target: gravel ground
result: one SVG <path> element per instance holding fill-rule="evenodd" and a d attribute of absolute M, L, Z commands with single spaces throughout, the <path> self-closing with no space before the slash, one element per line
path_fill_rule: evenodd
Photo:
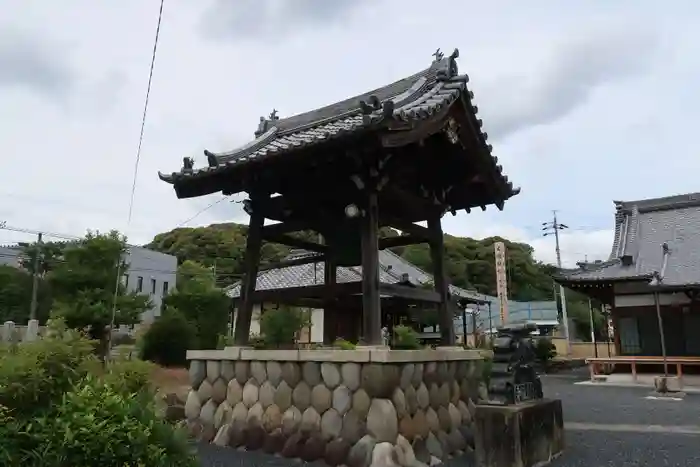
<path fill-rule="evenodd" d="M 644 433 L 634 432 L 634 426 L 693 426 L 700 429 L 700 395 L 687 395 L 682 401 L 654 400 L 644 399 L 651 391 L 641 388 L 593 387 L 573 384 L 578 380 L 586 379 L 577 373 L 544 376 L 545 395 L 549 397 L 563 399 L 565 422 L 595 425 L 593 430 L 566 430 L 567 447 L 562 457 L 553 462 L 552 467 L 695 467 L 700 466 L 700 435 L 668 433 Z M 256 452 L 246 452 L 203 445 L 198 448 L 202 467 L 288 467 L 304 464 Z M 471 467 L 475 464 L 469 455 L 445 462 L 445 467 Z M 628 429 L 616 431 L 614 426 L 629 425 Z"/>

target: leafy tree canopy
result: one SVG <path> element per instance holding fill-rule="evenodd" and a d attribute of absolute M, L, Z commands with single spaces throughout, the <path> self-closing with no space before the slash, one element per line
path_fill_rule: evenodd
<path fill-rule="evenodd" d="M 81 241 L 66 245 L 61 254 L 61 259 L 46 273 L 46 278 L 51 287 L 54 304 L 54 311 L 63 318 L 68 326 L 74 328 L 90 328 L 94 338 L 102 338 L 105 326 L 110 325 L 114 309 L 115 325 L 138 323 L 141 314 L 151 306 L 149 297 L 132 292 L 127 292 L 121 282 L 117 285 L 118 270 L 125 271 L 127 267 L 123 260 L 126 249 L 126 239 L 115 230 L 107 234 L 89 233 Z"/>

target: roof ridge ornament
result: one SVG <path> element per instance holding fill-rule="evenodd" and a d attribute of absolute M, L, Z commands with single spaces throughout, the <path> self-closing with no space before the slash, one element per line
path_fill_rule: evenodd
<path fill-rule="evenodd" d="M 190 157 L 184 157 L 183 160 L 183 166 L 181 170 L 183 172 L 190 172 L 193 170 L 194 162 L 194 158 Z"/>
<path fill-rule="evenodd" d="M 396 106 L 394 101 L 390 99 L 382 103 L 376 95 L 370 95 L 367 100 L 360 100 L 359 104 L 363 118 L 363 123 L 368 124 L 374 120 L 372 114 L 381 110 L 381 119 L 389 118 L 393 116 Z"/>
<path fill-rule="evenodd" d="M 273 109 L 266 119 L 264 116 L 260 116 L 258 128 L 254 134 L 257 139 L 259 137 L 268 131 L 271 127 L 270 123 L 276 122 L 280 120 L 277 109 L 273 108 Z"/>
<path fill-rule="evenodd" d="M 433 62 L 438 64 L 438 69 L 436 75 L 438 81 L 446 81 L 458 75 L 458 67 L 456 59 L 459 57 L 459 51 L 456 47 L 451 55 L 444 59 L 444 54 L 438 49 L 434 55 L 437 59 Z"/>

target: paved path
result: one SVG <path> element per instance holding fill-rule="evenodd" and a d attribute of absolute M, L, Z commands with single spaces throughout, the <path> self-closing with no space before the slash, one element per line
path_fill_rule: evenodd
<path fill-rule="evenodd" d="M 564 455 L 552 465 L 558 467 L 694 467 L 700 465 L 700 395 L 688 395 L 681 401 L 665 399 L 649 399 L 650 390 L 645 388 L 623 387 L 596 387 L 573 384 L 578 380 L 565 376 L 544 376 L 545 396 L 559 398 L 563 400 L 567 448 Z"/>
<path fill-rule="evenodd" d="M 642 388 L 595 387 L 574 384 L 579 377 L 570 375 L 544 376 L 545 396 L 563 399 L 567 447 L 563 456 L 551 465 L 556 467 L 700 467 L 700 395 L 687 395 L 682 401 L 648 399 L 649 390 Z M 251 467 L 255 466 L 288 467 L 301 465 L 296 462 L 259 453 L 249 453 L 203 445 L 199 450 L 203 467 Z M 472 467 L 474 462 L 467 456 L 446 462 L 444 467 Z"/>

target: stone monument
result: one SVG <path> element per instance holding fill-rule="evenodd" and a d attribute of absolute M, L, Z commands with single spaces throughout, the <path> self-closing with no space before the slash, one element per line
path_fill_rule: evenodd
<path fill-rule="evenodd" d="M 475 448 L 478 467 L 528 467 L 546 465 L 563 452 L 564 444 L 564 434 L 561 400 L 544 399 L 541 381 L 534 366 L 536 358 L 531 336 L 536 326 L 528 324 L 520 324 L 501 327 L 494 341 L 493 358 L 488 401 L 482 401 L 476 408 Z"/>

